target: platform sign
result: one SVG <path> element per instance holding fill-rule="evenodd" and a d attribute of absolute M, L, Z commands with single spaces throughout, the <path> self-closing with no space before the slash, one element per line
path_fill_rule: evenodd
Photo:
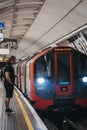
<path fill-rule="evenodd" d="M 0 22 L 0 29 L 4 29 L 4 22 Z"/>
<path fill-rule="evenodd" d="M 4 55 L 7 54 L 5 55 L 10 54 L 10 52 L 9 48 L 0 48 L 0 55 Z"/>
<path fill-rule="evenodd" d="M 3 35 L 4 34 L 0 33 L 0 41 L 3 41 Z"/>

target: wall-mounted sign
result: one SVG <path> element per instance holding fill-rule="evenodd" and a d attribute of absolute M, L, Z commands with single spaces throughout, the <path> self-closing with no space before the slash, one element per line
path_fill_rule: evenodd
<path fill-rule="evenodd" d="M 0 50 L 0 55 L 10 54 L 10 51 L 8 47 L 8 49 L 6 48 L 2 49 L 1 47 Z"/>
<path fill-rule="evenodd" d="M 4 22 L 0 22 L 0 29 L 4 29 Z"/>

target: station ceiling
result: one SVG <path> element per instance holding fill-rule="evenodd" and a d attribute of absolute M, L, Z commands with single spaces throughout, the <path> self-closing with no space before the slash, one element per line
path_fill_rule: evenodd
<path fill-rule="evenodd" d="M 86 51 L 87 45 L 87 0 L 0 0 L 0 21 L 4 21 L 5 25 L 5 28 L 1 31 L 3 31 L 3 35 L 5 39 L 9 39 L 7 43 L 9 43 L 10 45 L 10 55 L 14 55 L 19 59 L 30 55 L 41 50 L 42 49 L 48 46 L 54 46 L 62 44 L 72 46 L 86 54 L 87 54 L 87 49 Z M 11 38 L 13 40 L 17 40 L 17 42 L 18 48 L 11 48 Z"/>

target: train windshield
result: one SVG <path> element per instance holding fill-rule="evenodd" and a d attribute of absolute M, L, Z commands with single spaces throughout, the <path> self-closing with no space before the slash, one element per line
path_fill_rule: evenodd
<path fill-rule="evenodd" d="M 59 53 L 57 56 L 58 69 L 57 67 L 58 73 L 57 71 L 58 75 L 58 79 L 57 77 L 58 84 L 69 84 L 70 82 L 70 68 L 69 61 L 70 63 L 69 58 L 69 54 L 67 53 Z"/>
<path fill-rule="evenodd" d="M 52 54 L 47 54 L 43 56 L 38 59 L 35 64 L 35 76 L 36 78 L 41 77 L 49 78 L 50 76 L 50 79 L 53 75 L 53 64 L 52 66 L 53 63 Z"/>

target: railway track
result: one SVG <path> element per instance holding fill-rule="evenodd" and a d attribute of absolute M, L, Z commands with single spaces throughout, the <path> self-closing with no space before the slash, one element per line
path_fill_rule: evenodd
<path fill-rule="evenodd" d="M 46 125 L 48 129 L 49 130 L 87 130 L 87 111 L 83 111 L 85 112 L 75 112 L 67 113 L 63 113 L 55 112 L 57 113 L 53 112 L 42 112 L 42 114 L 40 113 L 41 114 L 40 117 L 41 117 L 43 121 Z"/>

